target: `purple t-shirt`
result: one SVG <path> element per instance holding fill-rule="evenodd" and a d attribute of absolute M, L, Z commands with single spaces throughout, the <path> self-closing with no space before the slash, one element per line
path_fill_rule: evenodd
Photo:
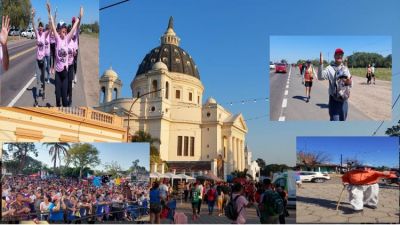
<path fill-rule="evenodd" d="M 68 71 L 68 38 L 66 37 L 65 36 L 63 40 L 59 35 L 56 35 L 56 64 L 55 68 L 57 72 L 62 72 L 64 69 L 65 67 Z"/>
<path fill-rule="evenodd" d="M 45 54 L 45 45 L 46 37 L 45 39 L 46 33 L 44 32 L 41 33 L 41 35 L 37 29 L 37 53 L 36 57 L 38 60 L 42 60 L 44 58 Z"/>
<path fill-rule="evenodd" d="M 236 207 L 238 211 L 240 211 L 238 216 L 234 223 L 240 224 L 244 224 L 246 223 L 246 219 L 245 214 L 246 216 L 246 211 L 245 209 L 247 204 L 249 203 L 247 199 L 243 196 L 239 196 L 236 200 Z M 238 194 L 233 194 L 232 197 L 232 199 L 235 199 L 237 195 Z"/>
<path fill-rule="evenodd" d="M 45 56 L 50 56 L 50 35 L 47 35 L 47 38 L 45 38 Z"/>
<path fill-rule="evenodd" d="M 3 66 L 2 63 L 3 65 L 3 53 L 2 44 L 0 44 L 0 72 Z"/>

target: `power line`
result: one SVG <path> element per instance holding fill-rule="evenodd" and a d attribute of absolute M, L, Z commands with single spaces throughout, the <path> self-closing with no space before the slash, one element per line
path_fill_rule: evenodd
<path fill-rule="evenodd" d="M 383 120 L 377 128 L 373 133 L 372 136 L 376 135 L 376 134 L 382 126 L 385 121 Z M 396 99 L 392 106 L 392 112 L 393 110 L 393 109 L 397 103 L 400 97 L 400 94 L 399 94 Z"/>
<path fill-rule="evenodd" d="M 116 3 L 103 7 L 99 9 L 99 11 L 112 7 L 117 5 L 130 1 L 128 0 L 123 0 L 121 1 Z"/>

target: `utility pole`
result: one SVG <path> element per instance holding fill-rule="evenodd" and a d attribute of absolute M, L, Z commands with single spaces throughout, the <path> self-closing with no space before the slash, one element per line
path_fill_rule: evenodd
<path fill-rule="evenodd" d="M 340 173 L 342 173 L 342 153 L 340 156 Z"/>

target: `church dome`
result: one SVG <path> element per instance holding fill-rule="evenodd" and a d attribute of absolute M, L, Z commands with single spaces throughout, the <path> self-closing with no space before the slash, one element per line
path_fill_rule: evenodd
<path fill-rule="evenodd" d="M 112 68 L 111 66 L 110 69 L 106 70 L 102 76 L 101 78 L 105 78 L 118 79 L 118 75 L 117 74 Z"/>
<path fill-rule="evenodd" d="M 206 102 L 206 104 L 216 104 L 217 102 L 214 98 L 210 97 L 209 97 Z"/>
<path fill-rule="evenodd" d="M 173 29 L 173 19 L 171 16 L 167 30 L 161 38 L 161 45 L 151 50 L 144 58 L 139 66 L 137 71 L 136 76 L 146 73 L 153 69 L 153 65 L 159 62 L 161 62 L 165 64 L 170 72 L 180 73 L 192 76 L 200 79 L 199 73 L 196 65 L 194 61 L 190 55 L 186 51 L 179 47 L 180 39 L 176 35 Z"/>

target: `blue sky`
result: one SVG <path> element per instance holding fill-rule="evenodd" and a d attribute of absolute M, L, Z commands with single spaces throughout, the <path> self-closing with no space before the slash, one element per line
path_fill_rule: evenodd
<path fill-rule="evenodd" d="M 160 44 L 160 37 L 165 32 L 170 15 L 174 17 L 175 31 L 181 39 L 181 47 L 191 55 L 198 66 L 202 82 L 205 88 L 204 100 L 211 96 L 233 113 L 243 113 L 245 119 L 261 118 L 247 121 L 249 132 L 247 136 L 248 145 L 255 158 L 263 158 L 268 163 L 285 163 L 291 165 L 295 165 L 296 136 L 357 135 L 371 135 L 380 122 L 348 122 L 342 123 L 320 122 L 269 122 L 269 103 L 261 100 L 256 103 L 228 105 L 224 103 L 237 102 L 247 99 L 269 97 L 269 36 L 331 35 L 352 36 L 391 36 L 393 47 L 393 73 L 400 73 L 399 57 L 400 49 L 400 29 L 394 29 L 400 26 L 400 1 L 386 1 L 358 0 L 351 1 L 341 0 L 330 1 L 310 0 L 302 0 L 301 5 L 295 0 L 272 1 L 256 0 L 226 0 L 216 1 L 212 0 L 192 1 L 188 4 L 175 0 L 132 0 L 126 3 L 101 11 L 100 56 L 100 74 L 111 66 L 119 75 L 123 83 L 122 97 L 131 97 L 130 85 L 143 58 L 149 51 Z M 393 121 L 385 122 L 378 134 L 383 136 L 386 127 L 391 126 L 400 119 L 400 107 L 396 106 Z M 400 89 L 400 76 L 396 74 L 393 78 L 393 96 L 398 96 Z M 100 0 L 100 8 L 118 1 Z M 305 13 L 306 6 L 311 6 L 311 13 Z"/>
<path fill-rule="evenodd" d="M 85 24 L 94 23 L 95 21 L 99 21 L 99 0 L 72 0 L 68 1 L 64 0 L 51 0 L 50 2 L 52 9 L 53 16 L 57 6 L 57 22 L 62 20 L 70 25 L 72 17 L 77 17 L 79 14 L 80 6 L 83 6 L 84 10 L 84 14 L 82 23 Z M 47 0 L 32 0 L 31 2 L 36 11 L 36 18 L 35 23 L 38 18 L 42 18 L 41 19 L 45 24 L 48 23 L 48 17 L 46 5 Z"/>
<path fill-rule="evenodd" d="M 387 137 L 297 137 L 297 151 L 316 152 L 322 152 L 331 157 L 331 163 L 340 163 L 340 154 L 343 154 L 343 160 L 347 158 L 358 159 L 364 164 L 367 164 L 373 166 L 380 166 L 399 167 L 399 138 Z"/>
<path fill-rule="evenodd" d="M 133 143 L 129 144 L 125 143 L 89 143 L 96 147 L 99 151 L 100 155 L 99 156 L 101 163 L 96 169 L 104 169 L 104 164 L 112 162 L 110 161 L 115 161 L 125 170 L 129 168 L 134 160 L 139 159 L 139 165 L 146 167 L 149 171 L 150 157 L 149 148 L 150 148 L 148 143 Z M 39 155 L 37 159 L 52 167 L 53 164 L 51 160 L 51 156 L 49 156 L 48 149 L 40 143 L 34 144 L 39 151 Z M 63 166 L 65 164 L 63 160 L 62 162 Z"/>
<path fill-rule="evenodd" d="M 392 53 L 392 43 L 391 36 L 270 36 L 270 55 L 271 61 L 276 62 L 280 61 L 282 59 L 286 59 L 290 63 L 295 63 L 300 59 L 315 59 L 319 57 L 319 53 L 322 52 L 325 60 L 334 60 L 333 57 L 335 49 L 340 47 L 345 51 L 345 55 L 348 56 L 356 52 L 372 52 L 380 54 L 385 57 Z"/>

